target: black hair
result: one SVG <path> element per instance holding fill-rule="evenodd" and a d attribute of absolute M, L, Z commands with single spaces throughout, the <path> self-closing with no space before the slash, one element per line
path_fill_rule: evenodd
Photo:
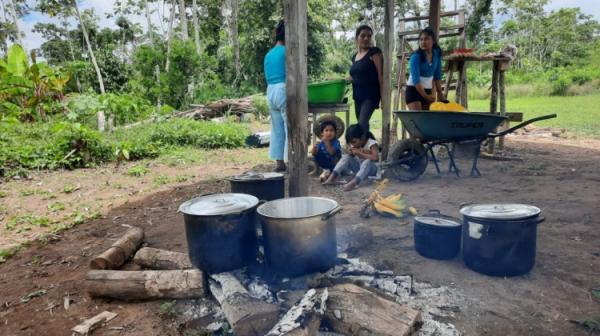
<path fill-rule="evenodd" d="M 345 135 L 346 143 L 350 143 L 352 139 L 357 139 L 370 138 L 375 140 L 375 138 L 373 134 L 369 131 L 365 131 L 365 129 L 359 124 L 356 124 L 349 126 L 347 130 Z"/>
<path fill-rule="evenodd" d="M 285 41 L 285 28 L 284 21 L 282 20 L 280 20 L 277 25 L 275 30 L 276 36 L 276 41 L 286 42 Z"/>
<path fill-rule="evenodd" d="M 334 132 L 337 132 L 337 127 L 336 123 L 330 120 L 326 120 L 322 122 L 321 122 L 319 127 L 319 131 L 322 133 L 325 129 L 328 126 L 332 126 L 334 130 Z"/>
<path fill-rule="evenodd" d="M 360 25 L 356 30 L 355 35 L 355 39 L 359 39 L 358 38 L 362 30 L 368 30 L 372 33 L 373 33 L 373 29 L 368 25 Z"/>
<path fill-rule="evenodd" d="M 437 42 L 436 35 L 432 28 L 428 27 L 424 29 L 418 34 L 420 40 L 421 35 L 425 34 L 431 37 L 433 41 L 433 46 L 432 51 L 438 50 L 440 54 L 440 58 L 441 57 L 442 51 Z M 421 62 L 426 60 L 426 56 L 425 51 L 421 48 L 419 43 L 419 48 L 417 52 L 419 54 Z"/>

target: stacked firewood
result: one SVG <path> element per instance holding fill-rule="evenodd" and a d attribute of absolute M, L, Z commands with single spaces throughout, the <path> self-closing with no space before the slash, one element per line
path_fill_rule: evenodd
<path fill-rule="evenodd" d="M 300 336 L 317 335 L 322 328 L 344 335 L 410 335 L 419 327 L 421 319 L 420 312 L 397 302 L 385 294 L 369 287 L 363 287 L 341 278 L 331 279 L 324 276 L 315 280 L 297 301 L 290 303 L 279 297 L 267 299 L 259 298 L 248 288 L 235 272 L 230 272 L 209 275 L 193 267 L 186 254 L 147 247 L 140 248 L 144 238 L 143 229 L 132 227 L 106 251 L 92 260 L 86 279 L 87 290 L 90 296 L 126 300 L 171 299 L 194 298 L 212 296 L 218 303 L 235 335 L 242 336 L 285 336 L 295 335 Z M 120 270 L 130 258 L 140 270 Z"/>
<path fill-rule="evenodd" d="M 208 120 L 218 118 L 229 115 L 234 115 L 240 117 L 247 113 L 255 113 L 256 111 L 252 103 L 252 96 L 235 99 L 224 99 L 200 105 L 196 105 L 192 104 L 192 108 L 188 110 L 174 113 L 174 116 L 178 117 L 195 119 L 198 120 Z"/>

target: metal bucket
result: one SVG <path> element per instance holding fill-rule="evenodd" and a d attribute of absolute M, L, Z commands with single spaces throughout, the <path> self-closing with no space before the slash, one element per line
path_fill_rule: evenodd
<path fill-rule="evenodd" d="M 231 192 L 236 193 L 240 193 L 252 195 L 263 201 L 269 201 L 284 198 L 285 196 L 285 176 L 280 173 L 248 173 L 231 177 L 229 179 L 231 187 Z"/>
<path fill-rule="evenodd" d="M 330 199 L 317 197 L 298 197 L 268 202 L 258 207 L 257 212 L 262 223 L 264 244 L 265 260 L 267 266 L 275 273 L 286 276 L 297 276 L 308 273 L 324 271 L 334 266 L 337 257 L 336 252 L 336 235 L 334 215 L 342 210 L 336 201 Z"/>
<path fill-rule="evenodd" d="M 219 273 L 243 267 L 256 259 L 258 249 L 255 225 L 255 210 L 260 201 L 255 197 L 250 195 L 230 193 L 226 194 L 214 194 L 201 196 L 185 202 L 180 206 L 179 211 L 184 214 L 184 218 L 189 257 L 194 266 L 210 273 Z"/>

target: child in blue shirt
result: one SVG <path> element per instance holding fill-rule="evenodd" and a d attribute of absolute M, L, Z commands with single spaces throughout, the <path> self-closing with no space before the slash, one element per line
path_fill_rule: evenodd
<path fill-rule="evenodd" d="M 314 160 L 317 167 L 317 171 L 321 169 L 325 170 L 325 175 L 333 169 L 341 157 L 341 146 L 339 141 L 337 138 L 338 131 L 336 123 L 331 120 L 324 120 L 320 122 L 319 129 L 319 136 L 321 141 L 314 145 L 311 152 Z"/>

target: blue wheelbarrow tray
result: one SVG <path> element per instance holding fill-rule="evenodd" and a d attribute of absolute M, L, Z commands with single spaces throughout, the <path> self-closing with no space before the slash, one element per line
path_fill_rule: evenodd
<path fill-rule="evenodd" d="M 401 111 L 395 113 L 402 122 L 404 126 L 411 135 L 423 142 L 452 141 L 452 142 L 473 139 L 480 139 L 486 137 L 508 117 L 505 116 L 495 115 L 487 113 L 465 112 L 415 111 Z"/>

